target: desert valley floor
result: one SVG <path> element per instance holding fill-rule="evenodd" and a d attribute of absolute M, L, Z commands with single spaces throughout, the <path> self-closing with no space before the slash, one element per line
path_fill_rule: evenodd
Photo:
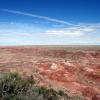
<path fill-rule="evenodd" d="M 86 98 L 86 100 L 100 100 L 100 46 L 73 46 L 28 46 L 15 46 L 10 47 L 0 47 L 0 75 L 1 73 L 12 72 L 17 72 L 23 76 L 26 77 L 32 75 L 37 82 L 39 86 L 50 86 L 56 89 L 61 90 L 62 90 L 71 96 L 76 95 L 82 96 Z M 98 96 L 98 97 L 95 96 L 99 95 Z"/>

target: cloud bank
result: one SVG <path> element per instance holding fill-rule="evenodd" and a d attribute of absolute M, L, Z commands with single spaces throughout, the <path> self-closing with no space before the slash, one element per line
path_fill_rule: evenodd
<path fill-rule="evenodd" d="M 83 27 L 83 25 L 75 26 L 73 26 L 61 28 L 57 28 L 49 30 L 47 30 L 45 31 L 45 35 L 53 37 L 67 37 L 65 38 L 69 37 L 73 37 L 80 38 L 85 36 L 86 38 L 89 34 L 91 36 L 93 34 L 97 34 L 95 33 L 99 34 L 100 28 L 99 30 L 100 26 L 96 25 L 88 25 L 88 27 L 86 23 Z"/>
<path fill-rule="evenodd" d="M 41 22 L 38 21 L 37 24 L 39 24 L 39 26 L 37 25 L 36 27 L 36 23 L 31 23 L 33 24 L 28 23 L 24 24 L 26 23 L 8 22 L 10 23 L 0 23 L 0 45 L 4 43 L 5 44 L 9 43 L 14 44 L 12 43 L 21 44 L 60 44 L 58 45 L 63 44 L 63 45 L 70 44 L 83 44 L 81 43 L 90 44 L 100 44 L 100 23 L 83 23 L 85 24 L 79 23 L 73 24 L 68 22 L 52 18 L 28 13 L 18 11 L 5 9 L 1 9 L 1 11 L 13 14 L 17 14 L 31 17 L 35 18 L 44 19 L 42 20 L 44 23 L 44 20 L 52 22 L 55 22 L 56 24 L 53 23 L 53 27 L 52 28 L 49 24 L 49 22 L 47 26 L 46 24 L 44 29 L 43 23 L 41 26 Z"/>

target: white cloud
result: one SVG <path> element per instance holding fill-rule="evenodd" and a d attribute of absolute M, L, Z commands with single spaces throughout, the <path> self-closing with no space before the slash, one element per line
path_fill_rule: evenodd
<path fill-rule="evenodd" d="M 47 26 L 44 28 L 44 27 L 42 27 L 42 25 L 38 26 L 36 24 L 29 24 L 29 23 L 28 24 L 25 24 L 25 23 L 17 23 L 17 22 L 15 23 L 14 21 L 13 23 L 2 23 L 0 24 L 0 45 L 4 43 L 6 44 L 6 43 L 9 43 L 9 44 L 11 43 L 13 44 L 16 43 L 16 44 L 19 44 L 20 41 L 20 44 L 22 43 L 22 44 L 33 44 L 34 43 L 35 44 L 35 43 L 38 43 L 38 44 L 78 44 L 79 42 L 81 45 L 82 43 L 88 44 L 91 43 L 92 45 L 93 43 L 95 44 L 97 43 L 100 44 L 100 40 L 99 39 L 100 38 L 100 24 L 90 24 L 89 26 L 88 24 L 76 24 L 76 26 L 74 26 L 72 25 L 72 26 L 69 26 L 67 25 L 66 26 L 64 25 L 64 27 L 49 27 Z M 9 42 L 10 41 L 10 43 Z M 50 37 L 50 38 L 49 38 Z M 6 41 L 6 42 L 5 41 Z M 7 42 L 8 41 L 8 42 Z"/>
<path fill-rule="evenodd" d="M 50 36 L 54 37 L 52 36 L 60 37 L 78 37 L 83 36 L 83 33 L 79 31 L 73 31 L 73 32 L 65 30 L 63 31 L 58 31 L 60 30 L 56 31 L 58 30 L 54 31 L 50 30 L 52 31 L 47 31 L 46 30 L 45 35 Z"/>
<path fill-rule="evenodd" d="M 73 27 L 64 28 L 60 28 L 48 30 L 45 31 L 45 35 L 50 36 L 54 37 L 52 36 L 56 37 L 54 36 L 59 37 L 82 37 L 86 35 L 88 34 L 86 33 L 95 32 L 96 28 L 91 28 L 90 26 L 88 27 L 81 27 L 73 26 L 75 27 L 71 26 Z"/>
<path fill-rule="evenodd" d="M 16 33 L 12 32 L 14 33 L 6 33 L 0 34 L 0 37 L 31 37 L 33 35 L 29 33 Z"/>
<path fill-rule="evenodd" d="M 1 11 L 2 11 L 14 14 L 18 14 L 27 16 L 31 17 L 35 17 L 41 19 L 47 20 L 53 22 L 55 22 L 61 24 L 69 25 L 73 25 L 74 24 L 61 20 L 57 19 L 44 16 L 42 16 L 34 14 L 24 12 L 12 10 L 6 9 L 1 9 Z"/>
<path fill-rule="evenodd" d="M 43 29 L 41 29 L 35 25 L 33 24 L 18 23 L 13 23 L 9 22 L 11 23 L 1 23 L 0 26 L 0 40 L 1 38 L 14 37 L 23 37 L 21 38 L 25 37 L 29 37 L 36 36 L 34 35 L 38 33 Z"/>

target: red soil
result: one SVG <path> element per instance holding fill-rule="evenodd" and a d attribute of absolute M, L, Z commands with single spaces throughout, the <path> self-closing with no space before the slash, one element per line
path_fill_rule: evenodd
<path fill-rule="evenodd" d="M 87 100 L 100 100 L 99 96 L 97 97 L 96 95 L 100 95 L 100 52 L 99 50 L 91 51 L 83 51 L 85 50 L 78 51 L 56 50 L 49 49 L 45 48 L 37 48 L 29 47 L 31 48 L 19 47 L 4 47 L 0 48 L 0 72 L 17 72 L 24 76 L 28 76 L 33 75 L 34 79 L 38 80 L 38 84 L 41 85 L 47 85 L 47 86 L 51 85 L 59 89 L 61 89 L 68 92 L 70 96 L 71 95 L 80 95 L 84 96 Z"/>

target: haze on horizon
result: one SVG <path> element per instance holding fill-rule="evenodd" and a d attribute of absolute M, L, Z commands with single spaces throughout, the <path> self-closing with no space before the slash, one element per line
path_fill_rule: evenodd
<path fill-rule="evenodd" d="M 100 1 L 98 0 L 0 0 L 0 46 L 9 45 L 100 45 Z"/>

